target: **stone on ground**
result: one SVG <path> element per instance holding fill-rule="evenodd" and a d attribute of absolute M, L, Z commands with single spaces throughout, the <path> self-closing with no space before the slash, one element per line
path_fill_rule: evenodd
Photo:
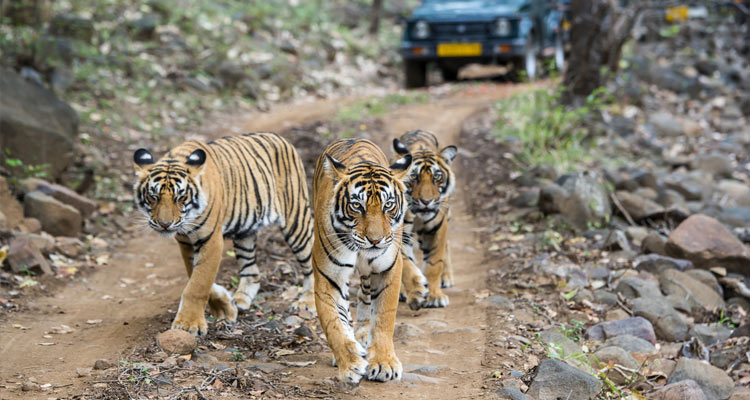
<path fill-rule="evenodd" d="M 7 260 L 13 272 L 18 273 L 33 272 L 37 273 L 52 274 L 52 270 L 49 264 L 40 251 L 32 239 L 27 237 L 17 236 L 11 241 L 9 246 Z"/>
<path fill-rule="evenodd" d="M 656 336 L 652 324 L 646 319 L 642 317 L 634 317 L 625 319 L 600 323 L 587 329 L 586 333 L 586 337 L 593 340 L 603 341 L 609 338 L 624 335 L 631 335 L 645 340 L 653 344 L 656 344 Z"/>
<path fill-rule="evenodd" d="M 667 382 L 670 384 L 687 380 L 692 380 L 696 382 L 708 399 L 724 400 L 730 397 L 734 388 L 734 384 L 732 380 L 724 371 L 709 364 L 698 360 L 682 357 L 678 362 Z"/>
<path fill-rule="evenodd" d="M 195 337 L 187 331 L 171 329 L 161 333 L 156 336 L 157 343 L 162 350 L 168 354 L 178 354 L 182 355 L 189 354 L 197 347 L 197 342 Z"/>
<path fill-rule="evenodd" d="M 39 179 L 26 179 L 22 184 L 29 191 L 39 191 L 77 209 L 84 218 L 89 216 L 97 209 L 97 203 L 79 194 L 67 187 L 61 185 L 55 184 Z"/>
<path fill-rule="evenodd" d="M 67 104 L 57 99 L 53 93 L 42 87 L 28 82 L 13 71 L 5 68 L 0 74 L 0 93 L 13 93 L 13 96 L 0 96 L 0 149 L 4 149 L 0 157 L 4 159 L 6 148 L 11 157 L 19 159 L 26 165 L 39 165 L 48 164 L 46 171 L 51 178 L 56 178 L 74 161 L 74 144 L 76 140 L 78 125 L 77 113 Z"/>
<path fill-rule="evenodd" d="M 566 198 L 559 202 L 560 213 L 576 228 L 582 230 L 586 230 L 591 223 L 601 223 L 610 218 L 612 212 L 608 193 L 601 183 L 599 178 L 595 172 L 582 172 L 580 173 L 564 175 L 559 178 L 556 182 L 569 194 Z"/>
<path fill-rule="evenodd" d="M 571 400 L 580 400 L 593 399 L 601 391 L 602 384 L 597 378 L 579 369 L 569 365 L 559 360 L 549 358 L 542 360 L 538 367 L 537 373 L 527 393 L 530 396 L 536 399 L 555 399 L 559 398 Z"/>
<path fill-rule="evenodd" d="M 664 292 L 669 295 L 674 295 L 681 298 L 685 298 L 692 307 L 701 307 L 702 309 L 710 311 L 724 308 L 724 302 L 721 296 L 715 290 L 698 280 L 683 272 L 676 270 L 667 270 L 661 275 L 660 280 L 661 286 Z"/>
<path fill-rule="evenodd" d="M 654 393 L 652 399 L 655 400 L 708 400 L 699 385 L 694 380 L 683 380 L 683 381 L 672 383 L 664 386 Z"/>
<path fill-rule="evenodd" d="M 640 363 L 627 351 L 621 348 L 613 346 L 609 346 L 597 350 L 593 355 L 600 363 L 599 368 L 603 367 L 608 364 L 614 364 L 622 366 L 629 369 L 637 369 L 640 367 Z M 624 384 L 630 376 L 624 376 L 619 372 L 611 369 L 607 375 L 613 382 L 620 384 Z"/>
<path fill-rule="evenodd" d="M 24 208 L 26 216 L 38 219 L 41 223 L 43 230 L 55 236 L 67 236 L 74 237 L 80 235 L 82 224 L 82 217 L 78 210 L 73 207 L 63 203 L 54 198 L 39 191 L 35 191 L 27 194 L 24 199 Z"/>
<path fill-rule="evenodd" d="M 632 335 L 620 335 L 607 339 L 601 347 L 604 348 L 610 346 L 615 346 L 623 349 L 629 352 L 642 353 L 651 353 L 656 351 L 656 347 L 649 342 L 641 338 L 636 337 Z"/>
<path fill-rule="evenodd" d="M 691 216 L 680 224 L 669 236 L 666 249 L 671 256 L 691 260 L 697 267 L 708 268 L 718 265 L 726 267 L 730 272 L 747 273 L 747 267 L 750 263 L 750 250 L 726 228 L 717 220 L 708 216 L 697 214 Z"/>
<path fill-rule="evenodd" d="M 634 315 L 644 317 L 653 324 L 654 330 L 658 338 L 669 341 L 681 341 L 687 338 L 688 330 L 689 329 L 686 323 L 680 315 L 668 302 L 664 297 L 643 297 L 632 300 L 632 310 Z"/>
<path fill-rule="evenodd" d="M 5 225 L 5 229 L 13 229 L 19 224 L 20 224 L 24 217 L 23 211 L 23 207 L 10 192 L 6 179 L 2 176 L 0 176 L 0 211 L 4 216 L 6 221 Z"/>

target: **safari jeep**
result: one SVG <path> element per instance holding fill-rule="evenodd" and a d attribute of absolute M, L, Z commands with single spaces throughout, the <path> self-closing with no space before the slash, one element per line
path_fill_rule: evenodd
<path fill-rule="evenodd" d="M 556 68 L 561 69 L 565 61 L 564 42 L 564 12 L 568 2 L 555 0 L 424 0 L 406 21 L 400 52 L 404 61 L 406 84 L 408 88 L 427 86 L 427 64 L 433 62 L 439 67 L 445 81 L 456 80 L 461 67 L 471 63 L 490 64 L 512 64 L 514 72 L 523 71 L 528 79 L 535 79 L 541 72 L 540 58 L 553 58 Z"/>

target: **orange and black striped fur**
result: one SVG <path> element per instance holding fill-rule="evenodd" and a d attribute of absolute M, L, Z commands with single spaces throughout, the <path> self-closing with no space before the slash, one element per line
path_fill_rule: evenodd
<path fill-rule="evenodd" d="M 407 155 L 388 166 L 384 153 L 372 141 L 348 139 L 333 142 L 317 161 L 313 183 L 315 222 L 315 237 L 313 251 L 313 267 L 315 275 L 315 297 L 317 312 L 339 371 L 339 378 L 344 382 L 358 383 L 364 375 L 371 380 L 384 381 L 401 378 L 402 367 L 393 347 L 393 335 L 402 269 L 402 257 L 400 250 L 402 239 L 402 223 L 408 207 L 403 180 L 407 178 L 411 163 L 411 156 Z M 358 330 L 356 336 L 349 310 L 349 294 L 350 276 L 356 271 L 360 276 L 357 316 Z"/>
<path fill-rule="evenodd" d="M 146 149 L 138 149 L 134 155 L 135 168 L 139 179 L 135 186 L 136 207 L 148 218 L 149 225 L 158 232 L 176 238 L 189 276 L 172 328 L 186 330 L 194 334 L 206 334 L 207 328 L 204 312 L 206 304 L 217 319 L 236 320 L 237 308 L 248 309 L 259 288 L 256 260 L 256 234 L 261 227 L 277 223 L 301 266 L 305 277 L 301 296 L 294 306 L 314 309 L 311 260 L 313 224 L 304 169 L 296 151 L 287 141 L 273 133 L 254 133 L 240 136 L 226 137 L 206 143 L 191 141 L 174 148 L 157 162 Z M 235 255 L 242 267 L 239 284 L 233 296 L 224 288 L 214 283 L 223 251 L 224 237 L 233 239 Z"/>
<path fill-rule="evenodd" d="M 447 239 L 449 212 L 449 198 L 455 186 L 455 177 L 449 165 L 456 156 L 457 150 L 455 146 L 447 146 L 440 149 L 437 139 L 432 133 L 420 130 L 404 133 L 399 139 L 394 139 L 394 150 L 399 157 L 409 153 L 414 159 L 407 190 L 410 206 L 404 222 L 404 242 L 403 251 L 410 261 L 405 263 L 403 282 L 409 305 L 413 308 L 420 292 L 419 281 L 422 273 L 416 268 L 413 247 L 413 240 L 416 233 L 423 255 L 424 265 L 423 269 L 429 286 L 429 293 L 423 305 L 425 307 L 446 307 L 449 303 L 449 298 L 440 289 L 453 286 L 453 276 Z"/>

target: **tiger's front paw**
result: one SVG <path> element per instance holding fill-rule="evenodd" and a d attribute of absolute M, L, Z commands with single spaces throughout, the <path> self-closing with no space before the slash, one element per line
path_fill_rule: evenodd
<path fill-rule="evenodd" d="M 204 336 L 208 331 L 208 326 L 202 311 L 199 313 L 178 312 L 178 313 L 170 328 L 184 330 L 194 335 Z"/>
<path fill-rule="evenodd" d="M 303 293 L 298 300 L 297 300 L 292 304 L 291 309 L 294 312 L 301 310 L 305 310 L 314 314 L 316 313 L 316 307 L 315 303 L 314 294 L 312 290 L 311 290 L 306 293 Z"/>
<path fill-rule="evenodd" d="M 367 380 L 385 382 L 391 380 L 400 380 L 402 376 L 402 364 L 393 352 L 379 352 L 376 348 L 375 350 L 371 349 L 370 353 L 373 354 L 368 358 L 369 363 L 367 369 Z"/>
<path fill-rule="evenodd" d="M 424 304 L 424 308 L 434 308 L 447 307 L 449 304 L 449 297 L 440 291 L 431 291 L 427 296 L 427 298 Z"/>
<path fill-rule="evenodd" d="M 335 360 L 338 367 L 338 377 L 341 382 L 354 384 L 358 384 L 366 373 L 368 364 L 365 358 L 367 355 L 367 351 L 357 342 L 351 342 L 346 345 L 347 350 L 340 359 Z"/>

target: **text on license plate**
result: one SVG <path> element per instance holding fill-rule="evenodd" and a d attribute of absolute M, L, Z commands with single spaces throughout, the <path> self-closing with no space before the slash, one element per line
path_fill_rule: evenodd
<path fill-rule="evenodd" d="M 481 43 L 442 43 L 438 45 L 437 52 L 438 56 L 443 57 L 480 56 L 482 52 L 482 47 Z"/>

